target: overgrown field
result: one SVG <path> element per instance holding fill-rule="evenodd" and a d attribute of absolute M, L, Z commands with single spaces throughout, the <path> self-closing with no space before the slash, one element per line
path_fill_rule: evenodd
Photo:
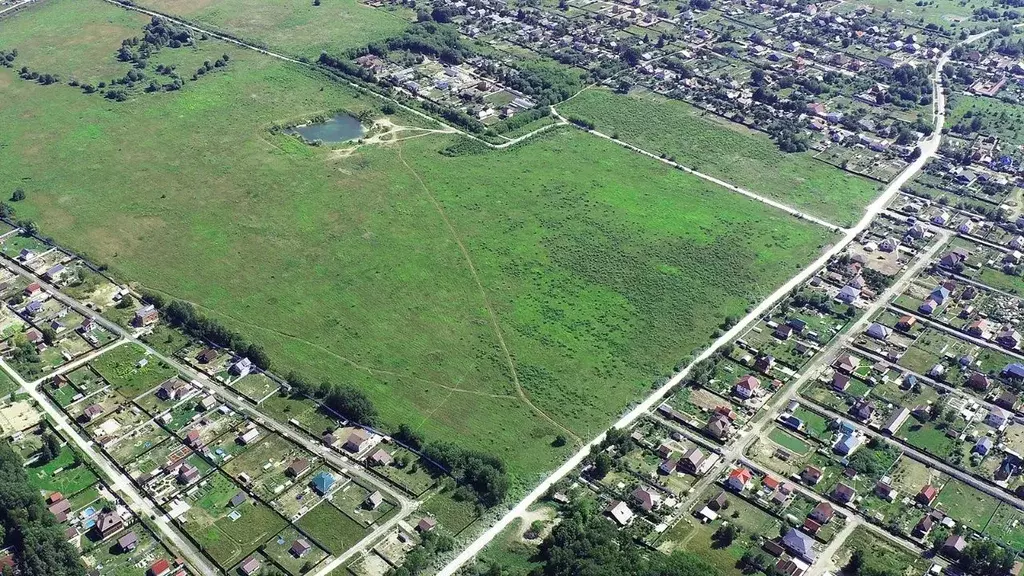
<path fill-rule="evenodd" d="M 64 82 L 74 78 L 82 82 L 96 83 L 124 75 L 128 68 L 124 63 L 116 60 L 115 55 L 122 39 L 142 35 L 142 27 L 150 20 L 142 14 L 103 6 L 92 0 L 48 0 L 33 7 L 28 15 L 5 20 L 0 28 L 0 52 L 14 48 L 27 58 L 15 60 L 15 71 L 26 65 L 41 73 L 57 74 Z M 31 62 L 27 57 L 31 53 Z"/>
<path fill-rule="evenodd" d="M 185 61 L 228 52 L 231 65 L 171 93 L 139 94 L 119 104 L 62 85 L 40 86 L 1 68 L 0 190 L 23 187 L 28 198 L 16 205 L 19 217 L 36 219 L 44 232 L 108 265 L 119 276 L 188 301 L 265 346 L 282 374 L 296 368 L 312 378 L 354 384 L 372 395 L 388 427 L 406 421 L 433 439 L 447 439 L 501 456 L 521 479 L 551 467 L 573 449 L 549 447 L 557 435 L 591 437 L 691 352 L 707 344 L 725 316 L 737 316 L 812 259 L 833 238 L 826 231 L 574 129 L 561 129 L 507 151 L 479 151 L 452 136 L 432 135 L 389 146 L 366 146 L 348 158 L 267 131 L 271 124 L 329 109 L 375 110 L 378 102 L 346 91 L 297 66 L 209 41 L 173 53 Z M 6 22 L 0 37 L 17 22 L 44 17 L 47 12 L 31 9 Z M 31 65 L 34 52 L 26 48 L 18 58 Z M 95 11 L 119 11 L 96 0 Z"/>
<path fill-rule="evenodd" d="M 315 60 L 323 50 L 335 54 L 351 48 L 400 34 L 414 18 L 413 10 L 392 10 L 367 6 L 357 0 L 323 0 L 318 7 L 310 0 L 143 0 L 137 4 L 164 13 L 182 17 L 192 22 L 295 56 L 305 56 Z"/>
<path fill-rule="evenodd" d="M 598 130 L 656 154 L 663 154 L 684 165 L 839 224 L 848 225 L 859 220 L 865 208 L 880 193 L 878 183 L 842 171 L 812 158 L 809 154 L 789 154 L 781 152 L 768 137 L 735 124 L 729 124 L 684 102 L 647 94 L 619 95 L 603 89 L 590 89 L 558 107 L 560 114 L 592 121 Z"/>

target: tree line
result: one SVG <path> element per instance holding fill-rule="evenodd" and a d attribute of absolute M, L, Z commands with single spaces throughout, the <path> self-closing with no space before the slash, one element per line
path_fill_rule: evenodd
<path fill-rule="evenodd" d="M 6 546 L 11 546 L 21 574 L 25 576 L 85 576 L 85 570 L 81 563 L 78 551 L 66 540 L 63 528 L 48 510 L 38 490 L 31 487 L 21 459 L 6 441 L 0 444 L 0 541 Z"/>
<path fill-rule="evenodd" d="M 248 358 L 258 367 L 263 370 L 269 369 L 271 364 L 270 358 L 261 345 L 250 342 L 240 334 L 228 328 L 218 321 L 207 317 L 198 312 L 191 303 L 178 300 L 168 300 L 161 294 L 144 290 L 142 294 L 143 301 L 159 309 L 170 325 L 181 330 L 192 337 L 221 347 L 230 349 Z"/>

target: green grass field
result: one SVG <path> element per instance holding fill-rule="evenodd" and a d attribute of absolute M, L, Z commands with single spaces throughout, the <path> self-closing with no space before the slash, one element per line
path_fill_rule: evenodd
<path fill-rule="evenodd" d="M 575 116 L 593 121 L 598 130 L 656 154 L 665 154 L 684 165 L 842 225 L 858 221 L 864 209 L 879 193 L 879 184 L 832 167 L 805 154 L 788 154 L 781 152 L 767 136 L 727 122 L 683 102 L 650 95 L 619 95 L 603 89 L 590 89 L 558 108 L 562 116 Z"/>
<path fill-rule="evenodd" d="M 769 438 L 776 443 L 796 454 L 801 455 L 807 454 L 811 448 L 806 442 L 786 431 L 779 428 L 773 428 L 769 434 Z"/>
<path fill-rule="evenodd" d="M 329 502 L 324 501 L 300 518 L 296 525 L 311 537 L 320 545 L 335 555 L 340 554 L 360 541 L 369 531 L 341 512 Z"/>
<path fill-rule="evenodd" d="M 312 0 L 144 0 L 140 5 L 165 13 L 179 16 L 250 41 L 296 56 L 305 56 L 315 60 L 323 50 L 334 54 L 392 36 L 399 35 L 415 16 L 413 10 L 391 10 L 366 6 L 357 0 L 326 0 L 319 6 L 314 6 Z"/>
<path fill-rule="evenodd" d="M 231 65 L 173 93 L 139 94 L 120 104 L 64 86 L 37 86 L 0 69 L 5 104 L 0 109 L 0 182 L 19 182 L 29 193 L 18 214 L 38 221 L 44 232 L 108 265 L 119 276 L 185 300 L 266 347 L 281 374 L 291 369 L 361 387 L 376 401 L 387 427 L 406 421 L 432 438 L 445 438 L 498 455 L 525 481 L 561 460 L 573 447 L 549 448 L 562 426 L 581 437 L 592 437 L 691 351 L 706 345 L 725 316 L 737 316 L 812 259 L 832 238 L 826 231 L 573 129 L 562 129 L 508 150 L 439 154 L 458 139 L 433 135 L 386 147 L 365 147 L 347 159 L 266 131 L 273 123 L 328 109 L 374 110 L 378 103 L 335 86 L 311 71 L 208 40 L 196 48 L 161 55 L 186 62 L 229 52 Z M 30 9 L 4 24 L 44 19 L 48 13 Z M 95 12 L 120 10 L 95 0 Z M 31 65 L 33 52 L 24 49 L 19 58 Z M 516 381 L 534 406 L 523 402 Z"/>
<path fill-rule="evenodd" d="M 134 344 L 127 344 L 106 352 L 91 362 L 93 368 L 103 376 L 110 384 L 112 388 L 127 399 L 131 399 L 155 387 L 165 380 L 175 375 L 175 370 L 158 359 L 151 357 L 147 358 L 147 362 L 143 367 L 138 367 L 138 362 L 146 356 L 145 350 L 141 347 Z"/>
<path fill-rule="evenodd" d="M 26 470 L 29 480 L 29 484 L 47 495 L 52 492 L 58 491 L 69 497 L 93 485 L 99 478 L 85 465 L 74 466 L 74 450 L 68 446 L 64 446 L 59 455 L 45 464 L 28 466 Z"/>
<path fill-rule="evenodd" d="M 122 76 L 130 69 L 127 64 L 117 61 L 114 55 L 122 39 L 142 35 L 142 28 L 149 20 L 144 15 L 111 7 L 104 9 L 91 0 L 55 0 L 32 6 L 30 17 L 18 17 L 16 26 L 5 22 L 0 38 L 0 50 L 18 49 L 20 55 L 31 56 L 31 60 L 15 60 L 17 70 L 24 64 L 37 72 L 56 74 L 64 81 L 75 78 L 83 82 L 96 83 Z M 53 42 L 56 37 L 61 42 Z"/>

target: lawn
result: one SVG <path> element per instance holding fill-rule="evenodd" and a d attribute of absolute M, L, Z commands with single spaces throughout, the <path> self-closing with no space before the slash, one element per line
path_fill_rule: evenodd
<path fill-rule="evenodd" d="M 603 89 L 590 89 L 558 108 L 561 115 L 579 117 L 595 122 L 596 129 L 656 154 L 665 154 L 681 164 L 724 180 L 842 225 L 848 225 L 858 220 L 866 206 L 880 193 L 878 184 L 815 160 L 809 154 L 789 154 L 781 152 L 768 137 L 716 118 L 686 103 L 647 94 L 619 95 Z"/>
<path fill-rule="evenodd" d="M 921 574 L 928 568 L 928 562 L 916 555 L 909 552 L 904 548 L 894 544 L 864 527 L 858 527 L 850 535 L 834 559 L 836 566 L 845 566 L 854 550 L 860 550 L 864 553 L 865 565 L 863 569 L 871 568 L 873 573 L 887 573 L 902 576 Z"/>
<path fill-rule="evenodd" d="M 199 544 L 201 548 L 207 551 L 222 568 L 229 568 L 285 527 L 288 523 L 271 509 L 250 499 L 236 507 L 230 507 L 229 500 L 241 489 L 221 473 L 217 472 L 201 482 L 199 490 L 190 501 L 192 508 L 185 516 L 184 528 Z M 232 511 L 240 515 L 235 520 L 231 516 Z"/>
<path fill-rule="evenodd" d="M 322 546 L 334 555 L 338 555 L 358 543 L 369 531 L 341 512 L 330 503 L 325 501 L 300 518 L 296 525 Z"/>
<path fill-rule="evenodd" d="M 809 452 L 811 448 L 806 442 L 784 430 L 777 428 L 773 428 L 769 434 L 770 439 L 781 446 L 798 455 L 803 455 Z"/>
<path fill-rule="evenodd" d="M 323 51 L 338 55 L 349 49 L 401 34 L 414 18 L 413 10 L 393 10 L 370 7 L 356 0 L 329 0 L 316 7 L 311 0 L 144 0 L 140 5 L 206 25 L 244 39 L 298 56 L 304 56 L 314 59 Z"/>
<path fill-rule="evenodd" d="M 74 450 L 70 447 L 65 445 L 58 456 L 45 464 L 37 466 L 31 465 L 26 468 L 29 485 L 47 494 L 58 491 L 68 497 L 82 491 L 94 484 L 98 478 L 84 463 L 74 467 Z"/>
<path fill-rule="evenodd" d="M 942 510 L 959 523 L 969 527 L 978 532 L 982 532 L 988 524 L 1000 502 L 996 499 L 973 488 L 958 480 L 950 479 L 942 488 L 934 507 Z"/>
<path fill-rule="evenodd" d="M 135 344 L 126 344 L 108 351 L 92 361 L 91 365 L 111 386 L 116 391 L 127 399 L 132 399 L 157 386 L 166 379 L 176 375 L 176 371 L 171 367 L 155 357 L 147 357 L 144 349 Z M 146 364 L 140 367 L 139 361 L 146 358 Z"/>
<path fill-rule="evenodd" d="M 451 491 L 439 491 L 424 501 L 421 507 L 421 511 L 435 517 L 440 526 L 450 533 L 457 534 L 473 523 L 478 517 L 476 504 L 469 500 L 454 500 Z"/>
<path fill-rule="evenodd" d="M 563 459 L 574 446 L 548 447 L 563 428 L 584 439 L 596 434 L 691 352 L 706 345 L 726 316 L 737 316 L 812 259 L 832 238 L 826 231 L 573 129 L 562 129 L 505 151 L 480 151 L 464 146 L 439 154 L 460 141 L 450 136 L 424 137 L 388 147 L 366 147 L 346 159 L 265 130 L 273 123 L 327 109 L 372 110 L 377 106 L 299 67 L 208 40 L 174 58 L 199 58 L 229 52 L 231 65 L 173 93 L 138 94 L 119 104 L 63 86 L 37 86 L 0 69 L 5 104 L 0 110 L 0 180 L 30 182 L 18 216 L 37 220 L 46 234 L 92 255 L 119 276 L 185 300 L 267 348 L 279 373 L 300 369 L 314 382 L 326 378 L 359 386 L 376 402 L 386 429 L 407 422 L 430 438 L 456 438 L 460 444 L 502 457 L 522 485 Z M 46 13 L 30 10 L 6 21 L 4 29 Z M 140 391 L 151 383 L 113 380 L 112 385 Z M 94 0 L 96 12 L 120 10 Z M 27 49 L 18 57 L 30 66 L 33 56 Z"/>

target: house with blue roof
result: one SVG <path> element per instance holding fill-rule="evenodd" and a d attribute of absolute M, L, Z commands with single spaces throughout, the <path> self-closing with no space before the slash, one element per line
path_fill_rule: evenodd
<path fill-rule="evenodd" d="M 984 456 L 988 454 L 993 446 L 992 439 L 986 436 L 978 440 L 978 441 L 972 449 L 972 452 Z"/>
<path fill-rule="evenodd" d="M 846 434 L 851 434 L 856 430 L 852 423 L 844 420 L 838 420 L 838 426 L 841 433 Z"/>
<path fill-rule="evenodd" d="M 1017 363 L 1013 363 L 1006 366 L 1003 371 L 1004 375 L 1014 378 L 1024 379 L 1024 365 Z"/>
<path fill-rule="evenodd" d="M 941 305 L 950 295 L 950 291 L 946 287 L 942 286 L 937 286 L 932 292 L 929 297 L 932 300 Z"/>
<path fill-rule="evenodd" d="M 835 444 L 833 448 L 835 452 L 841 455 L 848 456 L 852 455 L 855 450 L 861 445 L 862 441 L 859 437 L 851 433 L 848 433 L 843 435 L 839 441 Z"/>
<path fill-rule="evenodd" d="M 312 482 L 313 489 L 322 496 L 327 494 L 335 482 L 335 478 L 332 475 L 325 471 L 321 471 L 313 477 Z"/>
<path fill-rule="evenodd" d="M 782 539 L 783 546 L 796 556 L 809 563 L 813 563 L 816 555 L 814 549 L 814 538 L 803 532 L 795 528 L 791 528 Z"/>
<path fill-rule="evenodd" d="M 802 429 L 804 424 L 801 419 L 793 415 L 786 415 L 783 420 L 783 424 L 793 429 L 798 431 Z"/>

